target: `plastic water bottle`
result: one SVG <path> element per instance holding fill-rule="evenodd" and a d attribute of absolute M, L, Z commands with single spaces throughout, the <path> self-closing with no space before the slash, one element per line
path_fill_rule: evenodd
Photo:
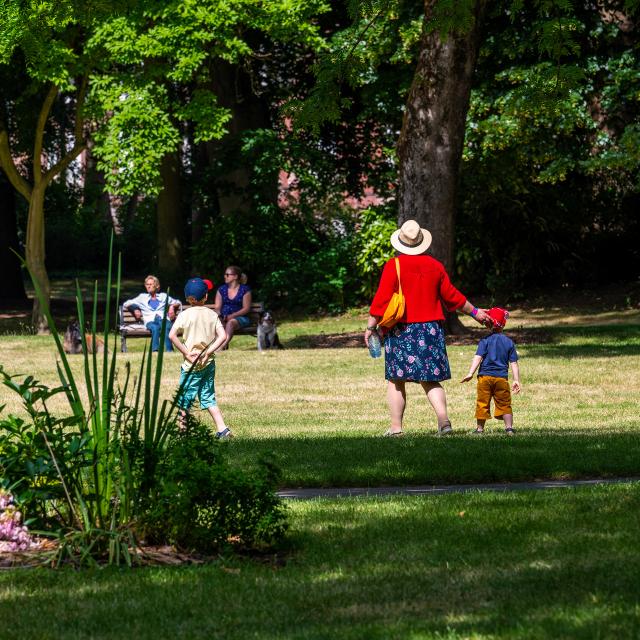
<path fill-rule="evenodd" d="M 372 332 L 368 340 L 368 344 L 369 352 L 372 358 L 380 358 L 382 350 L 381 347 L 381 342 L 377 332 Z"/>

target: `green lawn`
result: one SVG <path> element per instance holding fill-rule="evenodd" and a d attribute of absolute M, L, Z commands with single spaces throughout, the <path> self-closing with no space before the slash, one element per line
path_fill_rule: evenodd
<path fill-rule="evenodd" d="M 636 638 L 640 636 L 640 555 L 637 551 L 640 505 L 640 484 L 629 484 L 527 493 L 499 493 L 290 502 L 290 547 L 269 558 L 223 558 L 206 566 L 89 571 L 20 570 L 0 572 L 0 638 L 249 638 L 439 638 Z M 589 325 L 581 315 L 563 327 L 554 315 L 514 321 L 513 327 L 544 328 L 548 341 L 520 346 L 523 392 L 514 398 L 516 438 L 505 438 L 493 420 L 485 437 L 472 436 L 475 388 L 458 384 L 475 350 L 474 345 L 449 347 L 454 379 L 446 384 L 455 436 L 437 439 L 433 415 L 417 386 L 410 386 L 405 439 L 391 440 L 380 437 L 388 425 L 382 362 L 370 360 L 365 349 L 305 349 L 308 336 L 356 331 L 363 326 L 363 314 L 284 322 L 280 328 L 287 350 L 259 356 L 250 337 L 238 337 L 218 359 L 217 388 L 220 405 L 237 437 L 226 445 L 231 458 L 247 468 L 264 452 L 274 454 L 283 469 L 283 486 L 305 486 L 447 483 L 609 476 L 640 476 L 640 376 L 640 325 L 634 314 L 631 325 Z M 11 372 L 28 374 L 55 386 L 55 357 L 50 337 L 4 335 L 0 363 Z M 175 353 L 166 358 L 162 392 L 169 398 L 177 383 L 180 359 Z M 139 365 L 144 341 L 137 340 L 119 362 Z M 0 386 L 0 403 L 6 411 L 21 412 L 14 395 Z M 62 396 L 51 404 L 56 413 L 66 411 Z M 72 366 L 80 374 L 81 358 L 75 357 Z"/>
<path fill-rule="evenodd" d="M 0 611 L 3 640 L 21 639 L 160 638 L 353 639 L 550 639 L 637 638 L 640 633 L 640 556 L 637 552 L 637 533 L 640 526 L 640 485 L 634 484 L 507 494 L 478 493 L 430 497 L 324 500 L 290 503 L 292 549 L 276 558 L 249 559 L 225 558 L 207 566 L 85 572 L 36 570 L 0 572 Z"/>

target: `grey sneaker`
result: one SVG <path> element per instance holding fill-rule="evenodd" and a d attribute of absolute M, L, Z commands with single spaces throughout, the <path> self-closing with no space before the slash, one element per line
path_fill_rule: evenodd
<path fill-rule="evenodd" d="M 438 435 L 442 436 L 445 435 L 451 434 L 453 430 L 450 422 L 445 422 L 442 426 L 438 426 Z"/>
<path fill-rule="evenodd" d="M 224 430 L 216 432 L 216 438 L 221 439 L 228 439 L 233 437 L 233 435 L 231 431 L 227 426 Z"/>

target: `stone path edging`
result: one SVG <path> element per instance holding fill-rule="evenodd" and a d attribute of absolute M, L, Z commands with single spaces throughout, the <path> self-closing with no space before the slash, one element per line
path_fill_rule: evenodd
<path fill-rule="evenodd" d="M 436 495 L 448 493 L 462 493 L 474 491 L 495 491 L 499 492 L 512 491 L 551 489 L 590 486 L 605 484 L 639 482 L 640 478 L 599 478 L 584 480 L 555 480 L 531 482 L 496 483 L 460 485 L 446 485 L 387 487 L 346 487 L 283 489 L 277 492 L 278 497 L 289 499 L 343 498 L 400 495 Z"/>

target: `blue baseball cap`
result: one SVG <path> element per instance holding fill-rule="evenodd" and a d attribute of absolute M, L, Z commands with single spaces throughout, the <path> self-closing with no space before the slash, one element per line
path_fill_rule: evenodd
<path fill-rule="evenodd" d="M 185 298 L 193 297 L 196 300 L 202 300 L 208 292 L 209 288 L 203 279 L 196 277 L 188 280 L 185 286 L 184 290 Z"/>

